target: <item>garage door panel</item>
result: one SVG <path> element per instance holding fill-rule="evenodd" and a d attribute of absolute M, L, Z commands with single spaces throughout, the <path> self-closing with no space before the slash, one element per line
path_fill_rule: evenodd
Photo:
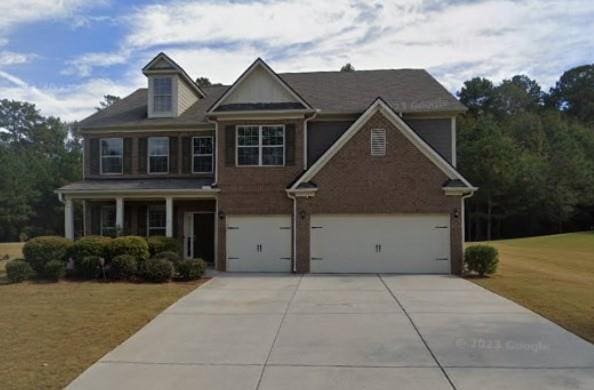
<path fill-rule="evenodd" d="M 347 273 L 450 273 L 449 229 L 449 215 L 314 215 L 311 219 L 311 272 Z"/>

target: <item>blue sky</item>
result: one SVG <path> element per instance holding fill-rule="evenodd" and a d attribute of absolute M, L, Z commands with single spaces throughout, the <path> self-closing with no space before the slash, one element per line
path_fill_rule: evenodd
<path fill-rule="evenodd" d="M 545 0 L 510 1 L 425 0 L 377 1 L 342 0 L 262 1 L 149 1 L 83 0 L 1 0 L 0 5 L 0 97 L 35 102 L 45 115 L 57 115 L 66 120 L 81 119 L 92 112 L 104 93 L 124 96 L 147 83 L 140 70 L 158 51 L 165 51 L 193 77 L 206 76 L 213 81 L 230 83 L 259 55 L 277 71 L 336 70 L 349 61 L 358 69 L 415 67 L 427 69 L 452 92 L 458 90 L 463 81 L 475 76 L 487 77 L 496 82 L 518 73 L 527 74 L 548 90 L 564 70 L 577 65 L 594 62 L 594 0 L 549 1 Z"/>

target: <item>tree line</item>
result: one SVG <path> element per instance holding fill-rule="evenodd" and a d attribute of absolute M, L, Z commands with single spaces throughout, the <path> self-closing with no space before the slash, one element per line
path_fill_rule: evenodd
<path fill-rule="evenodd" d="M 594 64 L 581 66 L 566 71 L 548 92 L 544 92 L 536 81 L 524 75 L 516 75 L 496 85 L 488 79 L 478 77 L 464 82 L 458 94 L 460 101 L 470 109 L 458 118 L 458 167 L 466 178 L 481 189 L 467 201 L 466 216 L 467 239 L 480 240 L 589 229 L 594 225 Z M 38 235 L 63 234 L 63 208 L 54 191 L 67 183 L 80 180 L 82 176 L 82 144 L 75 123 L 67 123 L 56 117 L 45 117 L 32 103 L 0 99 L 0 242 L 24 240 Z M 120 99 L 107 94 L 96 110 L 102 110 Z M 357 71 L 350 63 L 340 70 L 348 72 Z M 201 86 L 212 85 L 207 78 L 199 78 Z M 83 214 L 78 210 L 75 215 L 79 220 Z"/>

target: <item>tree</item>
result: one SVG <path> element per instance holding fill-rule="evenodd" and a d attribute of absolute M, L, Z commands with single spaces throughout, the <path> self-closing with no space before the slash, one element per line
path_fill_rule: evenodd
<path fill-rule="evenodd" d="M 469 110 L 469 113 L 475 115 L 484 113 L 489 110 L 489 106 L 493 96 L 494 87 L 492 82 L 485 78 L 476 77 L 464 82 L 463 86 L 457 94 L 461 103 L 467 106 Z"/>
<path fill-rule="evenodd" d="M 95 107 L 96 110 L 99 111 L 109 107 L 115 103 L 121 100 L 121 98 L 113 95 L 107 94 L 108 95 L 104 95 L 103 100 L 99 103 L 99 107 Z"/>
<path fill-rule="evenodd" d="M 354 72 L 355 70 L 355 69 L 351 63 L 348 63 L 341 67 L 340 71 L 343 72 Z"/>
<path fill-rule="evenodd" d="M 549 94 L 547 101 L 548 105 L 563 111 L 585 123 L 594 124 L 594 64 L 584 65 L 573 68 L 565 72 L 556 83 L 555 87 L 551 88 Z"/>
<path fill-rule="evenodd" d="M 501 84 L 494 88 L 490 102 L 490 110 L 500 118 L 524 112 L 536 111 L 542 103 L 543 99 L 543 94 L 539 85 L 533 80 L 524 75 L 517 75 L 508 80 L 503 80 Z"/>
<path fill-rule="evenodd" d="M 224 84 L 219 83 L 213 83 L 206 77 L 197 77 L 195 81 L 197 85 L 201 88 L 203 88 L 213 86 L 220 86 Z"/>

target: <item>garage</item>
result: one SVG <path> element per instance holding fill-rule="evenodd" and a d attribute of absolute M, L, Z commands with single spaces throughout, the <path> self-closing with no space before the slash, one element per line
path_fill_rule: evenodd
<path fill-rule="evenodd" d="M 234 272 L 291 272 L 291 218 L 287 215 L 273 215 L 271 216 L 228 216 L 227 221 L 227 251 L 227 270 Z"/>
<path fill-rule="evenodd" d="M 310 225 L 311 260 L 310 265 L 311 272 L 318 273 L 430 273 L 445 274 L 450 273 L 450 220 L 448 214 L 414 214 L 410 215 L 312 215 Z"/>

